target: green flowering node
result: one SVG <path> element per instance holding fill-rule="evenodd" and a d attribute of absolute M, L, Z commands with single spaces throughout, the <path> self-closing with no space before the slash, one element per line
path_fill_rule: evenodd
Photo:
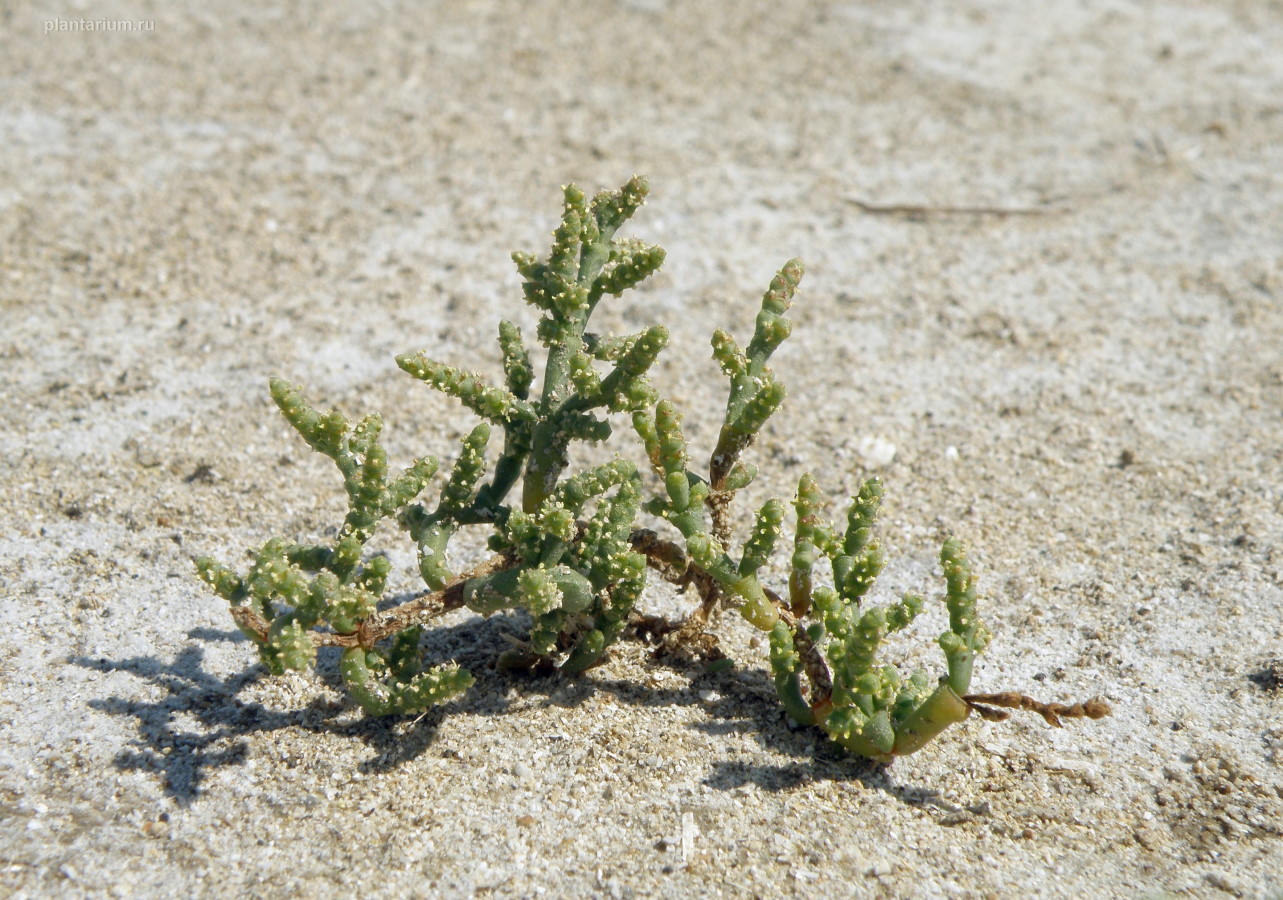
<path fill-rule="evenodd" d="M 547 658 L 552 656 L 557 652 L 560 635 L 567 618 L 566 614 L 561 610 L 555 610 L 536 617 L 529 638 L 530 648 L 537 656 Z"/>
<path fill-rule="evenodd" d="M 695 476 L 692 475 L 690 488 L 692 505 L 703 505 L 709 495 L 711 489 L 707 482 Z"/>
<path fill-rule="evenodd" d="M 328 563 L 327 568 L 339 577 L 341 581 L 347 582 L 356 568 L 360 561 L 363 550 L 363 540 L 359 536 L 352 534 L 341 536 L 336 543 Z"/>
<path fill-rule="evenodd" d="M 328 567 L 333 554 L 333 548 L 323 545 L 290 544 L 285 550 L 285 558 L 291 564 L 306 572 L 318 572 Z"/>
<path fill-rule="evenodd" d="M 868 715 L 854 708 L 848 707 L 834 710 L 826 719 L 824 727 L 831 737 L 847 749 L 859 755 L 886 762 L 890 759 L 895 746 L 896 734 L 887 710 L 880 710 Z"/>
<path fill-rule="evenodd" d="M 471 674 L 455 665 L 443 666 L 420 674 L 408 681 L 385 681 L 383 676 L 388 672 L 387 664 L 377 652 L 356 647 L 346 650 L 340 660 L 340 672 L 349 691 L 366 712 L 371 715 L 412 714 L 448 701 L 466 691 L 474 682 Z"/>
<path fill-rule="evenodd" d="M 970 715 L 970 708 L 948 684 L 942 684 L 910 714 L 899 723 L 893 753 L 898 756 L 908 755 L 923 747 L 951 725 L 965 720 Z"/>
<path fill-rule="evenodd" d="M 196 566 L 199 577 L 211 587 L 216 594 L 234 606 L 240 606 L 249 594 L 249 590 L 244 580 L 233 570 L 207 556 L 196 559 Z"/>
<path fill-rule="evenodd" d="M 634 581 L 644 581 L 646 569 L 646 557 L 642 554 L 631 552 L 625 550 L 611 555 L 608 559 L 606 567 L 607 581 L 617 583 L 630 583 Z"/>
<path fill-rule="evenodd" d="M 548 316 L 539 320 L 536 325 L 536 338 L 545 347 L 551 347 L 565 344 L 570 327 L 564 320 Z M 549 310 L 553 309 L 553 303 L 550 295 L 541 287 L 527 284 L 523 286 L 527 294 L 527 298 L 532 304 Z M 549 389 L 545 386 L 545 395 Z"/>
<path fill-rule="evenodd" d="M 745 546 L 739 566 L 739 575 L 746 576 L 755 573 L 768 562 L 781 532 L 781 527 L 784 515 L 784 504 L 776 499 L 770 499 L 758 511 L 750 537 Z"/>
<path fill-rule="evenodd" d="M 867 718 L 857 707 L 835 707 L 823 721 L 823 728 L 832 738 L 845 746 L 854 738 L 858 738 L 864 728 Z"/>
<path fill-rule="evenodd" d="M 463 590 L 464 605 L 485 617 L 517 605 L 522 596 L 520 582 L 521 569 L 510 569 L 466 581 Z"/>
<path fill-rule="evenodd" d="M 924 600 L 920 595 L 906 593 L 899 602 L 889 605 L 886 609 L 887 628 L 890 634 L 908 627 L 923 608 Z"/>
<path fill-rule="evenodd" d="M 668 332 L 666 328 L 657 325 L 639 334 L 624 353 L 620 356 L 611 372 L 601 381 L 599 391 L 600 399 L 608 403 L 617 403 L 626 390 L 648 371 L 668 342 Z M 586 396 L 593 396 L 586 392 L 580 391 Z"/>
<path fill-rule="evenodd" d="M 371 666 L 377 671 L 386 671 L 386 663 L 377 652 L 360 647 L 354 647 L 346 649 L 340 658 L 340 672 L 346 687 L 367 713 L 374 715 L 384 715 L 390 712 L 390 691 L 371 670 Z"/>
<path fill-rule="evenodd" d="M 621 546 L 628 547 L 633 524 L 640 509 L 640 485 L 634 468 L 627 480 L 621 482 L 613 501 L 606 508 L 606 533 L 613 535 Z"/>
<path fill-rule="evenodd" d="M 345 485 L 349 498 L 349 512 L 345 520 L 345 528 L 350 531 L 362 533 L 366 538 L 386 512 L 384 506 L 388 466 L 386 452 L 371 438 L 360 451 L 356 451 L 361 457 L 360 464 L 351 477 L 345 478 Z M 355 431 L 352 443 L 357 441 Z M 366 423 L 364 419 L 357 429 Z"/>
<path fill-rule="evenodd" d="M 858 604 L 860 600 L 868 592 L 885 565 L 885 555 L 877 541 L 866 546 L 860 555 L 851 560 L 850 568 L 843 576 L 841 584 L 841 594 L 846 601 Z"/>
<path fill-rule="evenodd" d="M 689 508 L 691 499 L 690 491 L 691 485 L 691 479 L 686 471 L 671 471 L 665 477 L 665 488 L 671 501 L 671 509 L 675 512 L 682 512 Z"/>
<path fill-rule="evenodd" d="M 447 545 L 457 530 L 457 525 L 448 521 L 435 521 L 420 530 L 417 537 L 418 551 L 418 566 L 420 574 L 428 588 L 435 591 L 444 589 L 453 578 L 447 563 Z"/>
<path fill-rule="evenodd" d="M 505 535 L 512 544 L 517 547 L 533 546 L 538 544 L 542 537 L 536 516 L 519 509 L 514 509 L 510 513 L 504 527 Z"/>
<path fill-rule="evenodd" d="M 801 657 L 796 651 L 791 631 L 785 623 L 779 622 L 772 629 L 769 636 L 770 652 L 769 657 L 772 670 L 776 675 L 796 672 L 802 667 Z"/>
<path fill-rule="evenodd" d="M 555 610 L 573 614 L 581 613 L 593 605 L 594 595 L 592 584 L 584 575 L 563 565 L 547 569 L 529 568 L 509 569 L 472 579 L 463 586 L 464 604 L 474 611 L 487 616 L 504 609 L 519 605 L 529 608 L 535 616 L 543 616 Z M 539 593 L 533 597 L 525 592 L 527 588 L 543 592 L 547 584 L 560 593 L 560 598 L 554 598 L 548 593 Z M 544 575 L 525 575 L 529 572 L 542 573 Z"/>
<path fill-rule="evenodd" d="M 527 400 L 534 376 L 534 370 L 519 327 L 510 321 L 504 320 L 499 325 L 499 342 L 508 391 L 519 400 Z"/>
<path fill-rule="evenodd" d="M 856 619 L 843 641 L 830 645 L 828 654 L 832 662 L 843 671 L 851 674 L 853 680 L 868 672 L 875 662 L 878 649 L 888 633 L 885 608 L 875 606 Z M 834 626 L 838 622 L 826 621 L 830 631 L 836 634 L 848 630 Z M 836 655 L 839 651 L 842 655 L 841 659 Z"/>
<path fill-rule="evenodd" d="M 891 703 L 890 708 L 892 721 L 896 723 L 897 735 L 901 732 L 901 723 L 906 721 L 929 697 L 932 692 L 930 681 L 926 673 L 921 670 L 915 670 L 907 681 L 903 682 Z"/>
<path fill-rule="evenodd" d="M 611 375 L 618 373 L 620 378 L 634 378 L 647 372 L 662 351 L 667 345 L 669 338 L 668 330 L 663 325 L 655 325 L 640 333 L 625 353 L 621 355 Z"/>
<path fill-rule="evenodd" d="M 511 254 L 511 258 L 522 278 L 533 283 L 539 281 L 544 277 L 544 267 L 536 254 L 520 251 L 516 251 Z"/>
<path fill-rule="evenodd" d="M 805 270 L 801 259 L 796 258 L 788 260 L 774 277 L 762 301 L 762 310 L 778 315 L 782 315 L 790 308 Z"/>
<path fill-rule="evenodd" d="M 560 667 L 561 671 L 572 673 L 581 672 L 597 663 L 601 658 L 607 644 L 605 635 L 600 630 L 594 629 L 584 634 L 567 659 Z"/>
<path fill-rule="evenodd" d="M 765 363 L 778 347 L 790 334 L 791 324 L 788 320 L 781 318 L 791 305 L 803 272 L 801 261 L 793 258 L 775 276 L 763 298 L 761 308 L 756 320 L 754 335 L 745 351 L 749 364 L 749 375 L 758 377 L 764 370 Z"/>
<path fill-rule="evenodd" d="M 895 733 L 886 710 L 867 715 L 854 708 L 848 707 L 834 710 L 827 718 L 824 724 L 825 731 L 842 746 L 855 754 L 881 762 L 890 762 L 893 758 Z"/>
<path fill-rule="evenodd" d="M 827 636 L 827 630 L 822 622 L 817 621 L 808 625 L 805 630 L 808 638 L 814 646 L 822 643 Z"/>
<path fill-rule="evenodd" d="M 485 420 L 497 424 L 520 421 L 533 421 L 536 415 L 530 405 L 507 391 L 487 384 L 481 375 L 456 368 L 430 359 L 424 353 L 398 355 L 395 360 L 398 367 L 417 379 L 460 401 L 463 405 Z"/>
<path fill-rule="evenodd" d="M 842 599 L 833 588 L 816 588 L 811 595 L 812 608 L 827 621 L 831 615 L 837 614 L 838 609 L 842 609 Z"/>
<path fill-rule="evenodd" d="M 768 358 L 791 334 L 792 324 L 790 320 L 764 310 L 759 315 L 757 321 L 756 336 L 760 336 L 761 343 L 760 347 L 750 344 L 749 353 L 759 355 L 764 359 Z"/>
<path fill-rule="evenodd" d="M 886 667 L 882 669 L 863 673 L 854 679 L 851 688 L 856 697 L 857 701 L 868 714 L 872 715 L 874 710 L 882 708 L 898 685 L 898 679 L 894 678 L 888 679 Z"/>
<path fill-rule="evenodd" d="M 964 639 L 951 632 L 947 632 L 938 637 L 938 643 L 946 657 L 948 672 L 948 683 L 956 693 L 965 693 L 969 688 L 977 652 L 968 647 Z"/>
<path fill-rule="evenodd" d="M 729 493 L 733 493 L 747 487 L 756 477 L 758 469 L 755 465 L 746 464 L 737 461 L 724 479 L 720 490 Z"/>
<path fill-rule="evenodd" d="M 385 556 L 376 556 L 361 567 L 361 574 L 357 575 L 357 587 L 376 595 L 383 593 L 387 583 L 387 577 L 393 568 L 393 562 Z"/>
<path fill-rule="evenodd" d="M 685 540 L 687 553 L 696 564 L 707 570 L 717 565 L 721 552 L 720 546 L 707 532 L 698 531 L 686 536 Z"/>
<path fill-rule="evenodd" d="M 823 498 L 816 480 L 811 474 L 806 473 L 799 480 L 798 490 L 794 500 L 794 506 L 797 523 L 797 541 L 815 543 L 817 527 L 821 523 L 820 514 L 823 504 Z"/>
<path fill-rule="evenodd" d="M 659 467 L 662 472 L 684 471 L 688 468 L 689 460 L 686 441 L 681 429 L 682 419 L 675 406 L 669 401 L 662 401 L 656 405 L 654 423 L 655 431 L 658 437 L 658 449 Z"/>
<path fill-rule="evenodd" d="M 718 362 L 720 368 L 735 384 L 747 377 L 749 366 L 748 360 L 745 356 L 743 351 L 728 332 L 722 329 L 716 329 L 711 339 L 714 360 Z"/>
<path fill-rule="evenodd" d="M 795 544 L 791 560 L 789 583 L 790 606 L 795 615 L 805 615 L 811 607 L 811 596 L 813 588 L 813 572 L 816 555 L 816 548 L 811 542 L 798 540 Z"/>
<path fill-rule="evenodd" d="M 553 310 L 554 321 L 565 326 L 582 320 L 580 314 L 590 303 L 591 299 L 589 287 L 574 280 L 564 280 L 559 276 L 554 274 L 549 276 L 549 294 Z"/>
<path fill-rule="evenodd" d="M 662 248 L 637 241 L 617 241 L 612 244 L 609 264 L 598 277 L 594 286 L 597 293 L 618 296 L 646 279 L 661 267 L 665 259 L 665 252 Z"/>
<path fill-rule="evenodd" d="M 575 513 L 580 512 L 589 499 L 602 495 L 611 488 L 633 479 L 636 475 L 636 465 L 629 460 L 616 459 L 565 479 L 558 488 L 556 494 L 556 502 Z"/>
<path fill-rule="evenodd" d="M 392 676 L 395 680 L 403 682 L 411 680 L 419 671 L 419 644 L 423 630 L 422 626 L 417 625 L 402 630 L 393 636 L 387 654 L 387 664 Z"/>
<path fill-rule="evenodd" d="M 470 507 L 475 487 L 485 472 L 484 452 L 491 433 L 490 427 L 484 423 L 480 423 L 462 440 L 460 452 L 446 484 L 442 490 L 439 506 L 440 510 L 463 510 Z"/>
<path fill-rule="evenodd" d="M 438 462 L 433 456 L 418 458 L 394 480 L 387 485 L 382 502 L 382 515 L 391 515 L 406 506 L 423 491 L 438 469 Z"/>
<path fill-rule="evenodd" d="M 394 691 L 395 712 L 402 714 L 415 714 L 429 707 L 447 702 L 465 693 L 476 681 L 470 673 L 455 663 L 434 668 L 418 675 L 406 683 L 397 685 Z"/>
<path fill-rule="evenodd" d="M 549 572 L 541 568 L 531 568 L 517 571 L 517 588 L 527 609 L 534 615 L 541 615 L 562 606 L 562 592 Z"/>
<path fill-rule="evenodd" d="M 302 388 L 293 385 L 281 378 L 272 378 L 269 383 L 272 398 L 286 419 L 313 449 L 339 462 L 346 452 L 347 421 L 336 409 L 322 414 L 307 404 L 302 397 Z"/>
<path fill-rule="evenodd" d="M 298 605 L 304 601 L 310 590 L 310 582 L 301 570 L 287 562 L 281 550 L 281 542 L 272 541 L 261 550 L 251 571 L 248 583 L 250 595 L 261 598 L 278 598 L 291 605 Z"/>
<path fill-rule="evenodd" d="M 576 614 L 584 612 L 594 603 L 595 595 L 591 582 L 582 574 L 565 566 L 557 566 L 549 571 L 561 592 L 562 598 L 561 606 L 567 613 Z"/>
<path fill-rule="evenodd" d="M 604 634 L 607 647 L 618 639 L 628 625 L 630 615 L 646 586 L 646 561 L 643 555 L 630 552 L 621 552 L 614 557 L 611 568 L 614 584 L 604 595 L 604 601 L 594 620 L 595 627 Z"/>
<path fill-rule="evenodd" d="M 378 594 L 356 587 L 344 586 L 338 588 L 331 593 L 324 614 L 335 631 L 340 634 L 350 634 L 355 632 L 363 621 L 375 612 L 377 608 Z"/>
<path fill-rule="evenodd" d="M 270 627 L 266 642 L 260 645 L 260 656 L 271 673 L 277 675 L 282 674 L 287 670 L 301 670 L 310 666 L 315 657 L 315 646 L 306 627 L 289 615 L 278 618 Z"/>
<path fill-rule="evenodd" d="M 612 428 L 608 422 L 587 413 L 572 413 L 562 415 L 560 422 L 562 432 L 567 439 L 595 443 L 600 443 L 608 439 L 612 433 Z"/>
<path fill-rule="evenodd" d="M 642 509 L 649 514 L 661 518 L 669 518 L 674 514 L 670 502 L 667 498 L 659 496 L 655 496 L 646 501 L 642 505 Z"/>
<path fill-rule="evenodd" d="M 331 572 L 320 572 L 311 580 L 307 596 L 300 598 L 293 611 L 294 619 L 305 627 L 311 627 L 323 616 L 343 587 L 338 577 Z"/>
<path fill-rule="evenodd" d="M 634 410 L 632 417 L 633 428 L 641 440 L 649 461 L 653 469 L 662 476 L 665 472 L 661 457 L 660 438 L 657 430 L 655 416 L 646 408 Z"/>
<path fill-rule="evenodd" d="M 949 684 L 958 695 L 967 693 L 975 657 L 987 647 L 992 635 L 976 613 L 977 602 L 976 581 L 962 543 L 951 537 L 943 543 L 940 559 L 947 586 L 945 601 L 950 617 L 950 630 L 939 638 L 939 643 L 946 656 L 949 670 Z"/>
<path fill-rule="evenodd" d="M 803 667 L 800 655 L 796 652 L 792 635 L 787 625 L 778 621 L 770 631 L 770 663 L 777 693 L 790 718 L 799 725 L 815 725 L 814 714 L 801 689 L 801 674 Z"/>
<path fill-rule="evenodd" d="M 551 276 L 568 285 L 572 284 L 578 279 L 584 222 L 587 212 L 584 193 L 578 186 L 571 184 L 563 187 L 564 203 L 562 218 L 553 235 L 553 242 L 548 262 L 548 269 Z"/>
<path fill-rule="evenodd" d="M 734 422 L 730 424 L 732 430 L 741 435 L 756 435 L 765 423 L 779 407 L 785 397 L 786 391 L 783 384 L 769 378 L 753 396 L 744 407 Z"/>
<path fill-rule="evenodd" d="M 645 178 L 635 175 L 618 190 L 598 193 L 593 199 L 591 206 L 591 212 L 597 224 L 602 238 L 608 238 L 643 205 L 649 192 L 649 183 Z"/>
<path fill-rule="evenodd" d="M 555 495 L 542 505 L 538 513 L 538 521 L 543 531 L 547 534 L 563 541 L 569 542 L 575 537 L 576 529 L 576 522 L 574 513 L 557 503 Z"/>
<path fill-rule="evenodd" d="M 790 605 L 795 615 L 804 615 L 810 608 L 812 600 L 814 566 L 817 553 L 817 524 L 819 520 L 819 512 L 823 501 L 816 480 L 809 474 L 804 474 L 800 480 L 797 494 L 794 501 L 796 520 L 795 540 L 789 580 Z"/>
<path fill-rule="evenodd" d="M 349 448 L 354 454 L 363 455 L 368 453 L 377 446 L 377 441 L 383 427 L 382 417 L 377 414 L 369 414 L 358 421 L 352 429 L 349 441 Z M 382 476 L 375 480 L 382 481 Z"/>
<path fill-rule="evenodd" d="M 577 392 L 584 397 L 597 397 L 601 387 L 601 379 L 592 366 L 592 359 L 586 352 L 579 352 L 569 356 L 567 361 L 569 377 Z"/>
<path fill-rule="evenodd" d="M 628 348 L 635 335 L 630 335 L 621 337 L 617 336 L 602 335 L 598 333 L 585 331 L 582 336 L 583 347 L 596 360 L 605 362 L 610 361 L 616 361 Z"/>
<path fill-rule="evenodd" d="M 960 635 L 964 634 L 972 627 L 976 603 L 976 590 L 974 577 L 962 543 L 950 537 L 942 546 L 940 560 L 946 582 L 947 592 L 946 603 L 950 616 L 951 631 Z"/>
<path fill-rule="evenodd" d="M 614 397 L 610 399 L 607 405 L 612 412 L 631 412 L 652 407 L 658 402 L 658 393 L 651 382 L 644 375 L 627 381 Z"/>
<path fill-rule="evenodd" d="M 761 379 L 761 388 L 746 402 L 741 405 L 734 398 L 728 406 L 727 419 L 720 432 L 717 444 L 713 454 L 713 464 L 716 469 L 727 471 L 743 450 L 749 445 L 782 402 L 786 393 L 783 385 L 768 377 Z"/>
<path fill-rule="evenodd" d="M 848 514 L 848 521 L 843 546 L 843 554 L 854 557 L 859 554 L 868 542 L 879 511 L 884 492 L 881 480 L 875 476 L 864 481 L 857 495 L 852 501 Z"/>

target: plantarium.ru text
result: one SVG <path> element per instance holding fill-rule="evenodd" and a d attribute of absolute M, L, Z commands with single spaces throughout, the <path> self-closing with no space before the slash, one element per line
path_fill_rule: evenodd
<path fill-rule="evenodd" d="M 822 519 L 823 497 L 814 477 L 803 475 L 792 503 L 795 520 L 787 586 L 776 590 L 763 577 L 789 514 L 785 502 L 772 498 L 758 509 L 746 539 L 736 539 L 730 505 L 757 473 L 742 457 L 786 395 L 767 362 L 792 330 L 788 312 L 804 270 L 797 259 L 783 265 L 763 297 L 752 337 L 743 347 L 725 330 L 712 335 L 713 355 L 730 383 L 725 416 L 707 465 L 694 468 L 678 410 L 658 393 L 646 375 L 669 338 L 661 325 L 625 336 L 601 335 L 587 329 L 598 303 L 633 287 L 660 268 L 665 253 L 656 246 L 614 235 L 645 201 L 648 185 L 636 176 L 618 190 L 589 198 L 575 185 L 564 189 L 564 209 L 547 259 L 514 253 L 526 300 L 542 313 L 535 337 L 543 349 L 543 376 L 539 381 L 523 334 L 507 320 L 497 330 L 506 383 L 500 386 L 416 352 L 395 359 L 404 372 L 461 402 L 482 420 L 465 438 L 434 504 L 419 499 L 440 466 L 427 456 L 390 473 L 376 414 L 352 423 L 339 411 L 318 412 L 287 380 L 272 379 L 271 395 L 287 420 L 313 449 L 334 460 L 348 496 L 348 512 L 333 541 L 311 545 L 270 539 L 244 575 L 207 557 L 197 561 L 200 576 L 232 606 L 233 617 L 272 673 L 309 667 L 319 646 L 341 647 L 341 678 L 355 700 L 373 715 L 412 713 L 456 697 L 474 684 L 470 673 L 456 665 L 423 669 L 418 646 L 424 624 L 463 606 L 483 615 L 524 609 L 533 623 L 526 639 L 496 660 L 501 668 L 555 669 L 569 675 L 604 663 L 610 646 L 621 639 L 649 639 L 659 654 L 725 664 L 715 631 L 718 610 L 731 606 L 768 637 L 770 669 L 780 700 L 796 723 L 817 726 L 851 752 L 883 762 L 913 752 L 974 710 L 990 720 L 1007 717 L 1000 708 L 1029 708 L 1057 727 L 1063 717 L 1101 717 L 1110 711 L 1103 701 L 1047 705 L 1016 693 L 968 694 L 973 666 L 992 636 L 978 614 L 975 578 L 961 542 L 949 538 L 941 549 L 949 627 L 937 640 L 947 666 L 939 678 L 880 663 L 879 651 L 888 634 L 908 627 L 926 602 L 913 594 L 885 607 L 862 603 L 885 561 L 873 531 L 884 489 L 876 477 L 865 481 L 840 525 Z M 417 545 L 418 568 L 428 591 L 389 609 L 379 609 L 391 563 L 366 546 L 384 518 L 394 518 Z M 600 442 L 612 434 L 612 415 L 629 418 L 663 491 L 648 496 L 638 463 L 622 458 L 570 474 L 569 447 L 576 441 Z M 698 595 L 699 605 L 680 622 L 637 611 L 650 572 Z M 451 571 L 446 551 L 460 528 L 488 528 L 492 556 L 468 572 Z M 662 521 L 667 535 L 637 525 L 643 511 Z"/>

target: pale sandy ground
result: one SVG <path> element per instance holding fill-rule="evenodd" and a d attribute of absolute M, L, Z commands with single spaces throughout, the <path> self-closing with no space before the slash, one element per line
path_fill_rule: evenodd
<path fill-rule="evenodd" d="M 530 2 L 420 4 L 6 4 L 0 13 L 1 585 L 0 893 L 15 896 L 439 896 L 1272 897 L 1283 891 L 1283 695 L 1266 670 L 1283 652 L 1283 457 L 1283 8 L 1276 2 Z M 392 354 L 415 348 L 495 374 L 494 325 L 502 314 L 531 327 L 507 253 L 543 247 L 564 181 L 614 187 L 635 171 L 650 175 L 655 194 L 632 230 L 670 249 L 664 274 L 601 316 L 616 331 L 661 320 L 674 334 L 657 382 L 684 407 L 693 441 L 708 450 L 723 394 L 706 339 L 721 324 L 744 336 L 773 268 L 795 254 L 809 264 L 794 337 L 777 358 L 792 398 L 754 454 L 764 473 L 749 500 L 786 496 L 810 469 L 838 504 L 873 467 L 871 441 L 894 444 L 882 537 L 893 560 L 878 595 L 940 588 L 931 570 L 940 538 L 956 532 L 973 546 L 996 638 L 975 683 L 1059 700 L 1104 694 L 1116 716 L 1054 732 L 1035 717 L 998 725 L 972 720 L 889 770 L 874 770 L 784 722 L 746 625 L 726 622 L 739 670 L 721 676 L 652 664 L 636 645 L 580 680 L 516 680 L 485 670 L 515 624 L 458 615 L 428 641 L 429 653 L 470 664 L 480 682 L 464 699 L 414 720 L 366 721 L 341 697 L 331 656 L 310 674 L 269 679 L 190 563 L 203 552 L 234 560 L 271 534 L 318 535 L 342 514 L 340 485 L 270 407 L 264 379 L 280 372 L 354 414 L 382 409 L 395 462 L 425 451 L 449 457 L 471 417 L 395 370 Z M 48 19 L 108 16 L 155 21 L 150 33 L 42 33 Z M 1033 210 L 1032 215 L 873 212 L 855 202 Z M 934 664 L 939 605 L 901 651 Z M 399 591 L 413 588 L 411 548 L 388 528 Z"/>

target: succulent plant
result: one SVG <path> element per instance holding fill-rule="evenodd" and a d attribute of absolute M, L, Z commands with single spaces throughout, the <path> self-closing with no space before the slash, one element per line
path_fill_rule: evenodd
<path fill-rule="evenodd" d="M 876 477 L 862 484 L 841 531 L 820 517 L 824 499 L 810 474 L 799 482 L 789 580 L 783 597 L 764 578 L 786 520 L 786 504 L 774 498 L 761 506 L 743 543 L 736 544 L 731 504 L 757 473 L 742 457 L 786 396 L 768 361 L 792 330 L 787 317 L 804 270 L 798 259 L 784 263 L 763 297 L 752 337 L 744 347 L 720 329 L 712 337 L 713 356 L 730 383 L 724 418 L 706 466 L 694 468 L 677 407 L 660 397 L 647 375 L 669 336 L 658 324 L 630 335 L 603 335 L 587 329 L 601 299 L 619 295 L 656 272 L 665 258 L 661 248 L 615 234 L 646 200 L 648 184 L 636 176 L 620 188 L 589 198 L 576 186 L 565 187 L 562 216 L 547 258 L 514 253 L 526 301 L 542 313 L 535 333 L 545 362 L 540 380 L 520 328 L 504 320 L 498 329 L 503 385 L 413 352 L 395 359 L 402 371 L 461 402 L 481 420 L 463 440 L 434 505 L 420 498 L 440 467 L 436 459 L 424 456 L 393 476 L 379 438 L 383 421 L 375 414 L 353 423 L 336 409 L 324 413 L 307 404 L 301 389 L 277 377 L 269 383 L 274 402 L 307 444 L 336 463 L 348 498 L 348 512 L 333 540 L 313 545 L 270 539 L 244 575 L 207 557 L 197 561 L 199 575 L 232 606 L 233 617 L 272 674 L 311 666 L 319 646 L 341 647 L 340 673 L 349 693 L 371 715 L 412 713 L 461 695 L 475 680 L 456 664 L 424 669 L 419 648 L 423 626 L 445 613 L 465 607 L 485 616 L 523 609 L 532 623 L 526 639 L 497 658 L 502 668 L 543 668 L 574 674 L 601 664 L 616 641 L 634 636 L 655 642 L 657 654 L 727 664 L 713 628 L 720 608 L 733 608 L 769 638 L 771 672 L 785 710 L 797 723 L 817 726 L 853 753 L 883 761 L 914 751 L 974 710 L 991 719 L 1006 717 L 999 708 L 1031 708 L 1056 726 L 1061 718 L 1106 715 L 1103 700 L 1071 705 L 1043 704 L 1016 693 L 968 695 L 973 664 L 991 637 L 978 615 L 975 578 L 960 542 L 948 539 L 941 550 L 950 628 L 938 638 L 948 669 L 939 679 L 879 663 L 879 650 L 888 634 L 908 627 L 925 603 L 914 594 L 886 607 L 863 604 L 885 561 L 873 531 L 884 488 Z M 426 593 L 380 611 L 390 563 L 366 547 L 383 519 L 395 519 L 414 543 Z M 620 458 L 568 475 L 570 446 L 604 441 L 627 415 L 663 491 L 650 496 L 636 462 Z M 642 614 L 636 608 L 651 572 L 699 596 L 698 606 L 680 622 Z M 449 545 L 461 528 L 487 528 L 491 558 L 462 574 L 449 567 Z M 643 510 L 666 523 L 669 536 L 637 525 Z M 496 429 L 503 439 L 487 457 Z"/>

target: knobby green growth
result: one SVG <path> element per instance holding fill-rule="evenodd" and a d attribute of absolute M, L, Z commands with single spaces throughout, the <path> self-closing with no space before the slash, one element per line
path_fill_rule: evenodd
<path fill-rule="evenodd" d="M 610 645 L 627 636 L 652 640 L 657 654 L 727 665 L 712 628 L 719 608 L 734 606 L 751 625 L 769 635 L 771 671 L 785 710 L 799 724 L 816 725 L 849 750 L 881 761 L 912 752 L 974 710 L 989 719 L 1006 718 L 996 707 L 1032 709 L 1057 726 L 1061 717 L 1098 717 L 1109 712 L 1102 700 L 1073 705 L 1043 704 L 1015 693 L 968 695 L 974 662 L 991 637 L 978 615 L 975 579 L 960 542 L 949 539 L 941 551 L 949 629 L 938 638 L 948 672 L 934 681 L 922 670 L 906 676 L 878 660 L 883 640 L 910 625 L 925 603 L 915 594 L 887 606 L 862 605 L 886 559 L 872 532 L 884 490 L 876 478 L 863 483 L 841 531 L 822 517 L 823 498 L 813 477 L 802 476 L 794 502 L 795 524 L 786 597 L 764 580 L 786 519 L 786 504 L 774 498 L 762 505 L 742 543 L 735 538 L 730 503 L 756 477 L 756 468 L 740 459 L 786 396 L 767 361 L 792 331 L 787 317 L 803 272 L 800 260 L 786 262 L 763 297 L 752 337 L 743 347 L 725 330 L 712 335 L 713 356 L 730 383 L 724 419 L 706 465 L 694 466 L 677 407 L 660 397 L 646 375 L 669 339 L 662 325 L 628 335 L 601 335 L 587 328 L 601 298 L 619 295 L 657 271 L 665 256 L 660 248 L 615 234 L 645 201 L 648 185 L 636 176 L 618 190 L 588 198 L 576 186 L 565 187 L 563 214 L 547 258 L 514 253 L 526 301 L 542 313 L 535 335 L 544 361 L 540 380 L 521 329 L 509 321 L 499 323 L 503 385 L 413 352 L 396 358 L 402 371 L 461 402 L 482 420 L 464 439 L 434 504 L 419 499 L 440 465 L 427 456 L 392 476 L 379 436 L 383 421 L 373 414 L 352 425 L 339 411 L 320 412 L 284 379 L 271 380 L 271 395 L 285 417 L 309 445 L 335 462 L 348 497 L 348 512 L 333 541 L 315 545 L 270 539 L 244 575 L 207 557 L 196 562 L 200 576 L 232 606 L 233 617 L 272 674 L 309 667 L 322 645 L 341 648 L 340 674 L 353 699 L 373 715 L 412 713 L 459 696 L 474 679 L 457 665 L 424 668 L 419 646 L 423 624 L 462 606 L 484 615 L 523 610 L 532 624 L 524 641 L 499 656 L 498 666 L 580 672 L 603 663 Z M 394 519 L 415 543 L 426 593 L 380 612 L 389 562 L 366 546 L 382 519 Z M 663 491 L 649 496 L 637 464 L 623 458 L 568 475 L 570 447 L 577 441 L 600 442 L 612 434 L 612 414 L 627 414 Z M 642 614 L 636 609 L 650 571 L 699 595 L 699 605 L 680 623 Z M 448 561 L 450 540 L 465 527 L 487 528 L 492 557 L 468 572 L 455 572 Z M 636 526 L 643 510 L 665 521 L 670 536 Z"/>

